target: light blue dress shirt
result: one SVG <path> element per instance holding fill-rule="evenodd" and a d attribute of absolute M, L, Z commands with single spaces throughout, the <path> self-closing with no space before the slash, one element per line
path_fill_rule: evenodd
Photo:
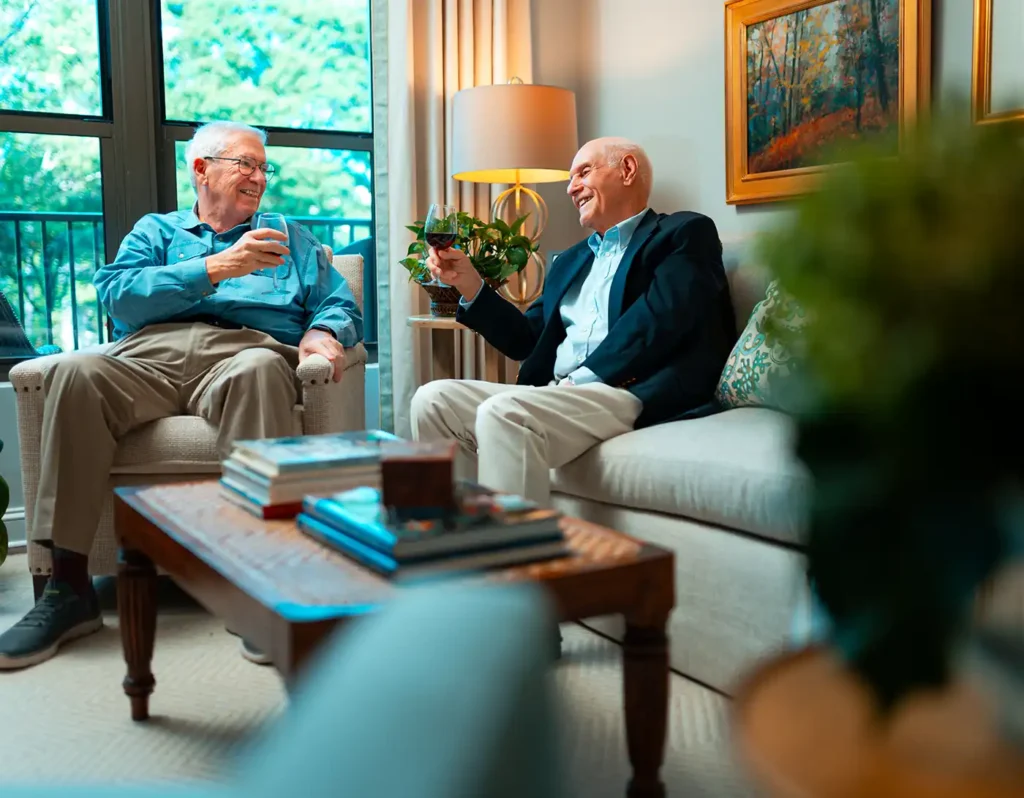
<path fill-rule="evenodd" d="M 213 286 L 206 271 L 206 258 L 232 247 L 252 226 L 251 220 L 219 234 L 198 218 L 194 210 L 162 214 L 150 214 L 140 219 L 121 245 L 114 261 L 100 268 L 93 279 L 99 296 L 114 322 L 115 340 L 151 324 L 206 316 L 265 332 L 284 344 L 297 345 L 306 331 L 315 326 L 327 327 L 344 346 L 351 347 L 362 339 L 362 318 L 348 285 L 327 259 L 322 246 L 306 228 L 289 221 L 289 275 L 277 281 L 282 294 L 264 293 L 273 287 L 272 269 L 259 270 L 243 277 L 226 279 Z"/>
<path fill-rule="evenodd" d="M 595 231 L 587 241 L 595 256 L 589 271 L 581 272 L 565 294 L 560 307 L 560 314 L 567 333 L 557 350 L 554 374 L 556 380 L 560 381 L 568 377 L 577 385 L 601 381 L 590 369 L 581 365 L 605 338 L 608 332 L 610 293 L 612 283 L 636 228 L 649 209 L 645 208 L 642 212 L 610 228 L 603 237 Z"/>

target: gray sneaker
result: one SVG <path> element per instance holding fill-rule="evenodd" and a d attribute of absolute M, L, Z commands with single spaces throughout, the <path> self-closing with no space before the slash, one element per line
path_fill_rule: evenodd
<path fill-rule="evenodd" d="M 92 590 L 87 598 L 80 597 L 69 585 L 54 582 L 50 579 L 39 602 L 17 623 L 0 636 L 0 670 L 11 670 L 32 666 L 53 657 L 63 643 L 98 631 L 103 625 L 96 595 Z"/>

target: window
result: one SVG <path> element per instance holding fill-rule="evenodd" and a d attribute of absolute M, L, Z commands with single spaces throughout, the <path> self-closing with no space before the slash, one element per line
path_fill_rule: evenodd
<path fill-rule="evenodd" d="M 307 0 L 285 3 L 275 0 L 257 0 L 243 4 L 233 0 L 162 0 L 162 30 L 166 120 L 186 121 L 234 118 L 256 126 L 358 132 L 371 132 L 369 25 L 368 0 Z"/>
<path fill-rule="evenodd" d="M 4 362 L 33 354 L 33 350 L 52 345 L 67 351 L 105 340 L 105 318 L 91 280 L 106 254 L 100 138 L 110 133 L 110 124 L 104 120 L 104 72 L 101 54 L 100 19 L 96 0 L 3 0 L 0 4 L 0 290 L 18 319 L 14 325 L 5 318 L 0 355 Z"/>
<path fill-rule="evenodd" d="M 3 0 L 0 4 L 0 106 L 3 110 L 101 116 L 102 110 L 99 34 L 96 0 Z"/>
<path fill-rule="evenodd" d="M 55 345 L 68 350 L 104 341 L 104 319 L 92 281 L 96 268 L 104 261 L 103 224 L 99 143 L 96 139 L 37 134 L 0 133 L 0 196 L 5 198 L 0 215 L 0 289 L 18 314 L 30 342 L 35 346 Z"/>
<path fill-rule="evenodd" d="M 27 333 L 26 354 L 51 343 L 66 351 L 106 340 L 107 320 L 92 285 L 93 276 L 143 215 L 192 205 L 193 195 L 183 163 L 183 147 L 199 123 L 228 118 L 265 128 L 268 134 L 268 156 L 281 167 L 263 202 L 295 218 L 337 251 L 372 236 L 372 135 L 369 0 L 249 0 L 0 0 L 0 289 Z M 367 343 L 376 341 L 373 258 L 366 258 L 364 310 Z M 0 348 L 14 338 L 0 335 Z"/>

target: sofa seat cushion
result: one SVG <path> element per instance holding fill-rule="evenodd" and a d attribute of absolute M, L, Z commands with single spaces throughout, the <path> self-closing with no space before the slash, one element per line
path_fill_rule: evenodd
<path fill-rule="evenodd" d="M 220 473 L 221 469 L 216 443 L 216 427 L 199 417 L 182 415 L 156 420 L 131 431 L 121 439 L 116 454 L 112 474 L 139 474 Z M 294 422 L 293 434 L 302 434 L 302 406 L 296 406 L 293 416 Z"/>
<path fill-rule="evenodd" d="M 809 476 L 791 452 L 795 427 L 790 417 L 768 408 L 739 408 L 703 418 L 673 422 L 635 431 L 607 441 L 553 473 L 553 491 L 604 503 L 680 516 L 792 544 L 802 544 Z"/>

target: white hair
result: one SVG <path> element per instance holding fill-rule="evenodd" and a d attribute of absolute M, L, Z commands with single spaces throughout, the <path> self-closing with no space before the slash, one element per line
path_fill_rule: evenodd
<path fill-rule="evenodd" d="M 625 138 L 609 137 L 603 141 L 603 152 L 606 162 L 611 166 L 618 166 L 627 155 L 631 155 L 636 159 L 638 170 L 637 181 L 644 194 L 645 199 L 649 199 L 653 183 L 653 168 L 650 160 L 644 149 L 639 145 Z"/>
<path fill-rule="evenodd" d="M 187 145 L 185 155 L 188 166 L 190 180 L 194 190 L 196 186 L 196 177 L 194 165 L 196 159 L 211 156 L 218 156 L 224 153 L 227 148 L 231 138 L 239 134 L 247 134 L 257 136 L 261 143 L 265 145 L 267 137 L 264 131 L 243 123 L 228 121 L 216 121 L 201 126 L 196 130 L 192 138 Z"/>

